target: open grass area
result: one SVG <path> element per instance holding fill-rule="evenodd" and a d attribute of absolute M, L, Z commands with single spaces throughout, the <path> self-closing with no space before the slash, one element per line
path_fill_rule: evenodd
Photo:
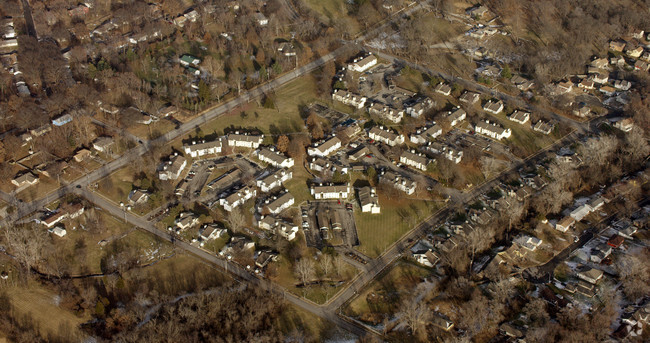
<path fill-rule="evenodd" d="M 372 283 L 355 298 L 344 311 L 347 315 L 355 317 L 367 322 L 381 321 L 380 316 L 393 314 L 398 308 L 401 303 L 401 299 L 412 295 L 413 290 L 429 273 L 428 269 L 406 262 L 399 262 L 387 272 L 381 275 L 377 280 Z"/>
<path fill-rule="evenodd" d="M 131 127 L 129 127 L 127 131 L 136 136 L 143 139 L 154 139 L 174 129 L 175 125 L 171 121 L 163 119 L 161 119 L 148 125 L 141 124 L 137 124 Z"/>
<path fill-rule="evenodd" d="M 127 166 L 120 169 L 98 181 L 97 191 L 107 198 L 117 204 L 121 202 L 128 205 L 129 202 L 128 197 L 131 191 L 137 188 L 134 184 L 138 180 L 135 180 L 135 172 L 131 166 Z M 141 215 L 143 215 L 158 207 L 162 204 L 162 199 L 155 194 L 149 194 L 149 198 L 147 202 L 137 205 L 132 208 L 132 212 Z M 156 180 L 148 180 L 151 181 L 158 181 Z"/>
<path fill-rule="evenodd" d="M 306 201 L 313 200 L 313 196 L 311 195 L 306 183 L 311 177 L 302 165 L 297 165 L 291 168 L 293 175 L 292 179 L 285 182 L 285 186 L 294 197 L 295 199 L 295 204 L 298 205 Z"/>
<path fill-rule="evenodd" d="M 495 116 L 491 114 L 490 118 L 500 123 L 505 128 L 510 128 L 512 131 L 512 136 L 509 138 L 502 141 L 505 144 L 510 147 L 513 154 L 521 158 L 525 158 L 535 153 L 556 141 L 559 137 L 558 133 L 553 132 L 549 135 L 545 135 L 541 133 L 533 131 L 529 123 L 522 125 L 507 119 L 505 114 L 500 114 Z"/>
<path fill-rule="evenodd" d="M 36 184 L 28 187 L 17 194 L 17 197 L 22 200 L 27 202 L 42 198 L 49 193 L 53 191 L 59 187 L 57 180 L 50 178 L 40 174 L 39 176 L 38 174 L 39 182 Z"/>
<path fill-rule="evenodd" d="M 386 195 L 379 193 L 379 203 L 381 207 L 381 213 L 377 214 L 361 213 L 358 209 L 355 213 L 355 220 L 357 228 L 360 245 L 357 249 L 362 253 L 372 258 L 377 257 L 392 244 L 437 209 L 433 202 L 427 202 L 420 200 L 411 200 L 388 197 Z"/>
<path fill-rule="evenodd" d="M 305 0 L 306 5 L 323 16 L 330 20 L 342 20 L 345 25 L 347 32 L 353 35 L 359 32 L 362 28 L 355 19 L 348 15 L 348 8 L 345 0 Z"/>
<path fill-rule="evenodd" d="M 12 306 L 14 318 L 30 318 L 38 329 L 40 333 L 41 337 L 80 337 L 84 336 L 79 329 L 80 324 L 90 319 L 88 315 L 79 317 L 59 306 L 57 303 L 59 296 L 55 293 L 48 290 L 39 285 L 35 282 L 31 282 L 27 285 L 24 285 L 8 288 L 6 292 Z"/>
<path fill-rule="evenodd" d="M 249 104 L 242 109 L 236 109 L 200 127 L 201 131 L 204 135 L 210 135 L 216 133 L 221 136 L 225 129 L 231 126 L 238 127 L 243 127 L 256 128 L 262 131 L 266 136 L 282 133 L 290 133 L 305 132 L 304 123 L 300 115 L 300 108 L 317 99 L 316 88 L 314 79 L 312 75 L 308 74 L 293 81 L 280 88 L 276 93 L 270 95 L 273 100 L 275 108 L 265 108 L 254 103 Z"/>

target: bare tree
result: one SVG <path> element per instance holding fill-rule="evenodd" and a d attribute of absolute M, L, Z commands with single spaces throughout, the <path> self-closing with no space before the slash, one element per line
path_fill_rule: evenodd
<path fill-rule="evenodd" d="M 501 170 L 505 162 L 499 161 L 494 158 L 486 156 L 482 156 L 480 160 L 481 171 L 486 179 L 489 179 Z"/>
<path fill-rule="evenodd" d="M 331 270 L 333 258 L 330 254 L 322 254 L 319 260 L 319 265 L 323 273 L 323 276 L 327 276 Z"/>
<path fill-rule="evenodd" d="M 420 301 L 417 297 L 412 297 L 402 304 L 399 314 L 403 322 L 410 330 L 413 335 L 416 335 L 419 329 L 423 327 L 428 319 L 429 312 L 424 302 Z"/>
<path fill-rule="evenodd" d="M 337 255 L 334 259 L 334 266 L 337 276 L 340 276 L 344 266 L 345 262 L 343 258 L 339 255 Z"/>
<path fill-rule="evenodd" d="M 315 265 L 313 259 L 309 258 L 302 258 L 296 263 L 295 271 L 299 278 L 303 286 L 307 286 L 307 282 L 312 280 L 315 274 Z"/>
<path fill-rule="evenodd" d="M 47 238 L 46 231 L 29 224 L 28 226 L 8 226 L 5 231 L 5 237 L 6 241 L 14 255 L 21 265 L 27 270 L 36 266 L 43 257 L 44 246 L 46 246 Z"/>
<path fill-rule="evenodd" d="M 226 217 L 226 220 L 230 226 L 231 230 L 235 231 L 233 232 L 238 232 L 242 230 L 246 225 L 246 219 L 245 217 L 239 208 L 236 208 L 229 212 Z"/>
<path fill-rule="evenodd" d="M 490 246 L 494 240 L 494 235 L 488 230 L 476 229 L 471 231 L 465 236 L 465 240 L 467 244 L 468 249 L 471 256 L 470 259 L 470 266 L 472 265 L 476 254 L 485 250 L 490 247 Z"/>

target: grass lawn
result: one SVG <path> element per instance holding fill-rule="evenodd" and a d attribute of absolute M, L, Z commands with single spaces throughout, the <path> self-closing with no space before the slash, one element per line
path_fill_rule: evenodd
<path fill-rule="evenodd" d="M 397 310 L 400 304 L 402 296 L 408 297 L 412 292 L 414 287 L 425 277 L 430 274 L 428 270 L 414 264 L 403 262 L 399 262 L 387 272 L 371 284 L 364 290 L 344 309 L 344 313 L 350 316 L 358 317 L 362 320 L 372 321 L 374 316 L 376 320 L 377 315 L 391 315 Z"/>
<path fill-rule="evenodd" d="M 432 204 L 421 200 L 413 200 L 389 198 L 383 194 L 379 193 L 379 203 L 381 207 L 381 214 L 376 214 L 362 213 L 357 210 L 355 214 L 355 220 L 357 228 L 360 245 L 357 249 L 362 253 L 372 258 L 377 257 L 392 244 L 413 228 L 418 223 L 430 215 L 436 208 L 431 208 Z"/>
<path fill-rule="evenodd" d="M 150 124 L 151 125 L 138 124 L 128 128 L 127 131 L 136 136 L 143 139 L 154 139 L 174 129 L 175 125 L 171 121 L 163 119 L 159 120 Z"/>
<path fill-rule="evenodd" d="M 17 197 L 22 200 L 27 202 L 42 198 L 47 194 L 53 191 L 59 187 L 57 180 L 47 177 L 41 174 L 38 175 L 39 181 L 37 184 L 28 187 L 17 194 Z"/>
<path fill-rule="evenodd" d="M 313 200 L 313 196 L 312 196 L 308 187 L 306 183 L 311 177 L 302 165 L 295 165 L 291 170 L 293 174 L 292 179 L 285 182 L 285 186 L 294 197 L 295 199 L 295 204 L 298 205 L 305 201 Z"/>
<path fill-rule="evenodd" d="M 79 317 L 57 305 L 56 302 L 57 294 L 42 287 L 35 282 L 30 282 L 27 286 L 23 285 L 6 289 L 14 313 L 12 317 L 16 318 L 27 317 L 31 319 L 40 332 L 41 337 L 47 337 L 51 335 L 54 337 L 81 337 L 86 336 L 77 328 L 83 323 L 90 319 L 88 315 Z"/>
<path fill-rule="evenodd" d="M 134 186 L 134 175 L 135 173 L 129 165 L 120 169 L 98 181 L 98 192 L 104 196 L 117 204 L 121 202 L 128 205 L 128 196 L 133 189 L 138 188 Z M 150 194 L 149 200 L 146 203 L 140 204 L 132 208 L 132 212 L 141 215 L 143 215 L 160 206 L 162 201 L 159 197 L 153 196 L 155 194 Z"/>
<path fill-rule="evenodd" d="M 509 120 L 502 114 L 490 117 L 500 123 L 503 127 L 512 129 L 512 135 L 510 138 L 503 140 L 503 143 L 510 147 L 513 154 L 521 158 L 525 158 L 537 152 L 547 146 L 551 144 L 559 138 L 554 132 L 549 135 L 546 135 L 533 131 L 529 123 L 522 125 Z"/>
<path fill-rule="evenodd" d="M 360 31 L 361 28 L 358 22 L 353 18 L 348 15 L 348 9 L 345 1 L 339 0 L 305 0 L 306 5 L 323 16 L 331 20 L 338 19 L 343 20 L 348 33 L 353 35 Z"/>
<path fill-rule="evenodd" d="M 266 135 L 281 133 L 286 133 L 305 132 L 304 123 L 300 115 L 300 107 L 308 104 L 318 98 L 314 79 L 312 75 L 308 74 L 293 81 L 280 88 L 272 97 L 275 103 L 275 108 L 272 109 L 259 106 L 255 103 L 248 104 L 243 110 L 243 112 L 239 109 L 232 111 L 200 127 L 203 134 L 208 135 L 216 133 L 220 135 L 224 133 L 224 129 L 231 126 L 238 127 L 254 127 L 260 130 Z"/>

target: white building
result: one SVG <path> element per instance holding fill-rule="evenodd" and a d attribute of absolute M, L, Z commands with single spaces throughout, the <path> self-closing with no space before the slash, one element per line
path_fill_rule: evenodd
<path fill-rule="evenodd" d="M 279 196 L 273 196 L 272 198 L 268 199 L 263 202 L 258 210 L 262 212 L 261 210 L 265 207 L 268 209 L 271 214 L 276 215 L 280 213 L 284 210 L 292 206 L 295 202 L 295 198 L 289 192 L 285 190 L 283 194 Z"/>
<path fill-rule="evenodd" d="M 286 169 L 280 169 L 261 179 L 257 180 L 257 187 L 259 187 L 262 192 L 266 193 L 277 187 L 281 186 L 283 182 L 290 180 L 292 177 L 292 172 Z"/>
<path fill-rule="evenodd" d="M 507 118 L 510 120 L 523 125 L 523 124 L 527 123 L 530 119 L 530 113 L 522 111 L 516 110 Z"/>
<path fill-rule="evenodd" d="M 260 161 L 265 162 L 271 165 L 276 167 L 289 168 L 295 164 L 293 159 L 282 154 L 278 152 L 273 149 L 266 148 L 262 148 L 257 152 L 257 156 Z"/>
<path fill-rule="evenodd" d="M 459 107 L 457 107 L 456 110 L 448 112 L 448 116 L 447 117 L 449 121 L 451 127 L 453 127 L 457 125 L 462 121 L 466 119 L 466 115 L 467 115 L 466 111 Z"/>
<path fill-rule="evenodd" d="M 378 201 L 378 197 L 374 188 L 368 187 L 363 187 L 358 190 L 358 196 L 361 209 L 362 213 L 369 213 L 376 214 L 380 213 L 380 206 Z"/>
<path fill-rule="evenodd" d="M 368 131 L 369 138 L 386 144 L 390 146 L 395 146 L 399 144 L 404 144 L 404 136 L 400 134 L 400 135 L 386 129 L 382 126 L 375 126 Z"/>
<path fill-rule="evenodd" d="M 503 110 L 504 106 L 503 102 L 499 100 L 499 101 L 494 102 L 496 101 L 489 100 L 483 107 L 484 110 L 493 114 L 498 114 Z"/>
<path fill-rule="evenodd" d="M 425 99 L 420 99 L 410 105 L 406 106 L 405 110 L 406 114 L 410 115 L 411 117 L 418 118 L 434 106 L 434 102 L 429 98 L 423 98 Z"/>
<path fill-rule="evenodd" d="M 359 109 L 363 108 L 366 102 L 367 98 L 350 92 L 343 90 L 339 89 L 332 92 L 332 99 L 353 107 Z"/>
<path fill-rule="evenodd" d="M 186 159 L 182 156 L 178 155 L 173 155 L 169 161 L 163 163 L 159 169 L 159 180 L 176 180 L 180 175 L 184 169 L 186 167 L 187 163 Z"/>
<path fill-rule="evenodd" d="M 215 155 L 221 153 L 223 148 L 224 143 L 222 139 L 218 139 L 214 141 L 208 142 L 204 140 L 198 143 L 195 141 L 188 145 L 184 145 L 183 148 L 184 152 L 194 158 L 199 157 L 206 155 Z"/>
<path fill-rule="evenodd" d="M 339 185 L 313 185 L 310 190 L 311 196 L 312 194 L 316 199 L 347 199 L 350 194 L 350 188 L 349 184 Z"/>
<path fill-rule="evenodd" d="M 241 147 L 253 149 L 257 149 L 263 140 L 263 135 L 257 135 L 239 134 L 239 132 L 235 132 L 234 134 L 229 134 L 227 140 L 228 138 L 228 145 L 231 147 Z"/>
<path fill-rule="evenodd" d="M 414 194 L 417 184 L 415 181 L 412 181 L 392 171 L 386 171 L 380 175 L 380 182 L 385 182 L 391 185 L 395 188 L 409 195 Z"/>
<path fill-rule="evenodd" d="M 219 203 L 225 210 L 229 212 L 236 208 L 255 196 L 256 196 L 256 190 L 247 186 L 234 192 L 225 198 L 219 199 Z"/>
<path fill-rule="evenodd" d="M 213 224 L 207 224 L 202 227 L 199 233 L 199 236 L 202 240 L 207 241 L 220 238 L 221 237 L 228 231 L 224 228 L 215 223 L 211 223 Z"/>
<path fill-rule="evenodd" d="M 338 137 L 332 136 L 332 137 L 323 142 L 319 144 L 317 143 L 308 148 L 307 152 L 309 156 L 327 156 L 340 149 L 342 145 L 341 141 Z"/>
<path fill-rule="evenodd" d="M 411 151 L 404 151 L 400 157 L 400 162 L 406 165 L 425 171 L 429 162 L 428 158 L 421 154 L 416 153 Z"/>
<path fill-rule="evenodd" d="M 415 144 L 422 144 L 426 143 L 430 139 L 434 139 L 442 134 L 442 128 L 434 122 L 431 126 L 421 128 L 417 129 L 415 133 L 410 135 L 410 141 Z"/>
<path fill-rule="evenodd" d="M 378 116 L 394 123 L 399 123 L 402 119 L 405 111 L 395 109 L 383 103 L 375 102 L 368 108 L 368 112 Z"/>
<path fill-rule="evenodd" d="M 497 140 L 499 140 L 510 137 L 512 133 L 510 129 L 506 129 L 494 123 L 484 120 L 486 121 L 481 121 L 475 125 L 475 131 L 478 133 L 483 134 Z"/>
<path fill-rule="evenodd" d="M 354 59 L 352 63 L 348 64 L 348 70 L 353 71 L 359 72 L 363 72 L 371 68 L 376 65 L 378 61 L 376 57 L 377 56 L 372 55 L 372 53 L 369 53 L 368 56 L 362 58 L 358 58 Z"/>

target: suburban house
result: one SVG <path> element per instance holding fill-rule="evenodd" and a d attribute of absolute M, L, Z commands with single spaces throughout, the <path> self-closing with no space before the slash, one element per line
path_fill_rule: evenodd
<path fill-rule="evenodd" d="M 542 120 L 540 120 L 533 126 L 533 130 L 544 134 L 549 135 L 552 131 L 554 127 L 555 126 Z"/>
<path fill-rule="evenodd" d="M 43 135 L 51 131 L 52 129 L 50 124 L 45 124 L 35 129 L 30 130 L 31 135 L 34 137 L 38 137 Z"/>
<path fill-rule="evenodd" d="M 626 45 L 626 42 L 621 40 L 613 40 L 609 42 L 609 49 L 616 52 L 623 52 L 624 49 Z"/>
<path fill-rule="evenodd" d="M 534 82 L 523 77 L 519 75 L 516 75 L 512 77 L 510 81 L 520 90 L 522 91 L 526 91 L 530 89 L 534 86 Z"/>
<path fill-rule="evenodd" d="M 255 247 L 255 243 L 249 239 L 245 237 L 241 236 L 236 236 L 231 238 L 230 242 L 224 246 L 220 252 L 220 255 L 225 255 L 232 256 L 234 252 L 243 251 L 254 251 Z"/>
<path fill-rule="evenodd" d="M 54 229 L 48 230 L 52 233 L 58 236 L 59 237 L 64 237 L 67 233 L 67 231 L 62 227 L 55 227 Z"/>
<path fill-rule="evenodd" d="M 345 104 L 353 107 L 359 109 L 363 108 L 367 99 L 368 98 L 344 90 L 338 89 L 333 92 L 332 95 L 333 100 L 341 102 Z"/>
<path fill-rule="evenodd" d="M 335 164 L 334 162 L 320 157 L 312 157 L 309 163 L 309 168 L 314 171 L 323 172 L 329 172 L 333 173 L 338 172 L 342 174 L 347 174 L 349 170 L 347 166 Z"/>
<path fill-rule="evenodd" d="M 433 252 L 433 246 L 428 242 L 424 240 L 420 240 L 410 249 L 413 257 L 417 262 L 425 266 L 429 267 L 433 267 L 437 262 L 438 258 Z"/>
<path fill-rule="evenodd" d="M 199 236 L 203 241 L 207 241 L 219 238 L 224 235 L 227 231 L 226 229 L 215 223 L 210 223 L 212 224 L 207 224 L 203 225 L 199 232 Z"/>
<path fill-rule="evenodd" d="M 608 67 L 609 63 L 607 59 L 608 58 L 594 58 L 590 63 L 589 65 L 595 68 L 600 69 L 605 69 Z"/>
<path fill-rule="evenodd" d="M 607 73 L 597 73 L 592 75 L 592 81 L 599 84 L 603 84 L 608 82 L 609 78 L 609 74 Z"/>
<path fill-rule="evenodd" d="M 451 92 L 452 88 L 447 84 L 443 83 L 439 83 L 434 89 L 434 91 L 445 96 L 449 96 Z"/>
<path fill-rule="evenodd" d="M 584 79 L 582 79 L 580 83 L 578 83 L 577 87 L 580 88 L 588 90 L 590 90 L 594 89 L 594 81 L 586 78 Z"/>
<path fill-rule="evenodd" d="M 176 154 L 171 157 L 169 161 L 163 163 L 159 169 L 159 180 L 176 180 L 180 175 L 185 168 L 187 164 L 186 159 L 182 156 Z"/>
<path fill-rule="evenodd" d="M 369 53 L 368 55 L 362 58 L 355 58 L 352 63 L 348 64 L 347 68 L 351 71 L 363 72 L 371 68 L 377 64 L 378 60 L 373 54 Z"/>
<path fill-rule="evenodd" d="M 379 177 L 380 182 L 384 182 L 389 184 L 395 188 L 409 195 L 414 194 L 417 184 L 415 181 L 412 181 L 392 171 L 384 171 Z"/>
<path fill-rule="evenodd" d="M 604 198 L 600 196 L 596 196 L 590 200 L 587 204 L 590 208 L 592 212 L 598 210 L 604 206 L 605 202 Z"/>
<path fill-rule="evenodd" d="M 273 252 L 269 250 L 266 250 L 262 251 L 256 251 L 253 257 L 256 266 L 263 269 L 264 268 L 270 263 L 274 261 L 277 261 L 278 254 Z"/>
<path fill-rule="evenodd" d="M 241 176 L 242 172 L 238 167 L 234 167 L 223 174 L 219 176 L 207 183 L 206 187 L 209 189 L 220 189 L 227 188 L 239 181 Z"/>
<path fill-rule="evenodd" d="M 404 164 L 424 171 L 429 163 L 429 159 L 425 156 L 421 154 L 418 154 L 414 152 L 406 150 L 401 155 L 399 161 Z"/>
<path fill-rule="evenodd" d="M 564 81 L 558 83 L 556 89 L 556 93 L 560 94 L 564 94 L 572 91 L 573 89 L 573 83 L 570 81 Z"/>
<path fill-rule="evenodd" d="M 475 18 L 480 18 L 488 12 L 488 11 L 487 7 L 480 5 L 473 7 L 467 11 L 467 13 L 470 17 Z"/>
<path fill-rule="evenodd" d="M 219 199 L 219 203 L 225 210 L 229 212 L 246 202 L 248 200 L 252 198 L 257 194 L 256 190 L 246 186 L 234 192 L 225 198 Z"/>
<path fill-rule="evenodd" d="M 430 98 L 421 98 L 410 104 L 405 107 L 405 112 L 412 117 L 418 118 L 425 113 L 425 112 L 433 107 L 434 103 Z"/>
<path fill-rule="evenodd" d="M 376 214 L 380 213 L 380 206 L 378 202 L 378 197 L 374 188 L 368 186 L 358 189 L 358 195 L 361 211 L 364 213 L 369 213 Z"/>
<path fill-rule="evenodd" d="M 203 140 L 198 143 L 195 141 L 188 145 L 184 145 L 183 148 L 184 152 L 194 158 L 199 157 L 206 155 L 215 155 L 221 153 L 223 148 L 224 143 L 222 139 L 218 139 L 214 141 L 207 142 Z"/>
<path fill-rule="evenodd" d="M 632 118 L 625 118 L 614 123 L 613 126 L 624 132 L 630 132 L 634 127 L 634 122 Z"/>
<path fill-rule="evenodd" d="M 59 211 L 49 215 L 39 222 L 48 228 L 52 227 L 60 222 L 68 216 L 67 212 L 63 211 Z"/>
<path fill-rule="evenodd" d="M 335 185 L 326 185 L 320 184 L 318 185 L 312 185 L 310 189 L 310 193 L 314 196 L 315 199 L 345 199 L 349 197 L 350 193 L 350 188 L 349 184 Z"/>
<path fill-rule="evenodd" d="M 114 143 L 114 139 L 111 137 L 98 137 L 93 143 L 93 148 L 98 151 L 101 152 L 109 152 L 110 149 Z"/>
<path fill-rule="evenodd" d="M 644 51 L 643 46 L 637 45 L 628 44 L 625 48 L 625 54 L 630 57 L 635 58 L 640 58 L 643 52 Z"/>
<path fill-rule="evenodd" d="M 298 232 L 298 226 L 295 225 L 291 223 L 288 223 L 284 221 L 280 221 L 276 227 L 275 232 L 280 236 L 284 238 L 289 241 L 291 241 L 295 239 Z"/>
<path fill-rule="evenodd" d="M 431 318 L 431 323 L 435 326 L 446 331 L 447 331 L 451 330 L 454 326 L 454 324 L 449 318 L 438 313 L 434 313 L 434 314 Z"/>
<path fill-rule="evenodd" d="M 480 100 L 480 94 L 478 93 L 466 91 L 460 96 L 459 101 L 465 103 L 469 105 L 472 105 L 476 103 Z"/>
<path fill-rule="evenodd" d="M 239 132 L 235 132 L 234 134 L 228 134 L 228 145 L 232 147 L 241 147 L 253 149 L 257 149 L 263 140 L 263 135 L 259 135 L 239 134 Z"/>
<path fill-rule="evenodd" d="M 293 159 L 282 154 L 278 152 L 273 149 L 266 148 L 262 148 L 257 152 L 257 156 L 260 161 L 265 162 L 271 165 L 276 167 L 289 168 L 295 164 Z"/>
<path fill-rule="evenodd" d="M 579 278 L 593 284 L 597 284 L 603 277 L 604 273 L 600 270 L 592 268 L 589 268 L 585 270 L 578 273 L 577 276 Z"/>
<path fill-rule="evenodd" d="M 596 263 L 600 263 L 608 257 L 612 252 L 612 247 L 606 244 L 601 244 L 596 247 L 597 248 L 592 249 L 591 256 L 590 254 L 590 259 L 591 261 Z"/>
<path fill-rule="evenodd" d="M 500 140 L 504 138 L 509 138 L 512 133 L 510 129 L 506 129 L 498 125 L 487 120 L 485 120 L 477 123 L 474 128 L 477 133 L 483 134 L 497 140 Z"/>
<path fill-rule="evenodd" d="M 35 175 L 28 171 L 29 172 L 27 172 L 15 177 L 12 181 L 13 184 L 18 187 L 30 186 L 35 184 L 39 182 L 39 179 Z"/>
<path fill-rule="evenodd" d="M 578 222 L 580 221 L 591 212 L 591 208 L 588 205 L 584 204 L 574 209 L 570 214 L 570 216 L 576 220 Z"/>
<path fill-rule="evenodd" d="M 567 232 L 576 222 L 574 218 L 570 216 L 565 216 L 556 223 L 555 228 L 557 230 L 561 232 Z"/>
<path fill-rule="evenodd" d="M 52 124 L 56 126 L 62 126 L 66 124 L 71 122 L 73 119 L 73 118 L 70 114 L 66 114 L 52 120 Z"/>
<path fill-rule="evenodd" d="M 296 51 L 293 45 L 289 42 L 282 42 L 278 47 L 278 52 L 282 54 L 287 57 L 296 56 Z"/>
<path fill-rule="evenodd" d="M 146 191 L 140 190 L 141 189 L 137 189 L 131 191 L 128 196 L 128 200 L 131 205 L 136 205 L 144 203 L 148 202 L 149 196 Z"/>
<path fill-rule="evenodd" d="M 308 155 L 313 156 L 327 156 L 331 154 L 341 148 L 342 144 L 341 140 L 337 136 L 333 136 L 321 143 L 316 143 L 311 146 L 307 150 Z"/>
<path fill-rule="evenodd" d="M 616 249 L 620 247 L 624 242 L 625 238 L 614 233 L 608 240 L 606 244 L 611 247 Z"/>
<path fill-rule="evenodd" d="M 502 101 L 499 100 L 497 101 L 490 100 L 484 104 L 483 108 L 484 110 L 493 114 L 498 114 L 504 109 L 504 105 Z"/>
<path fill-rule="evenodd" d="M 448 118 L 450 125 L 450 126 L 454 127 L 462 121 L 466 119 L 466 115 L 467 115 L 466 111 L 459 107 L 457 107 L 456 110 L 448 112 L 447 120 Z"/>
<path fill-rule="evenodd" d="M 187 68 L 188 67 L 192 66 L 197 67 L 201 62 L 202 61 L 198 58 L 190 55 L 185 54 L 180 57 L 179 62 L 182 66 Z"/>
<path fill-rule="evenodd" d="M 295 198 L 289 192 L 285 190 L 283 194 L 279 196 L 273 196 L 272 198 L 268 199 L 261 204 L 260 211 L 264 206 L 268 209 L 270 213 L 276 215 L 280 213 L 294 204 Z"/>
<path fill-rule="evenodd" d="M 404 112 L 403 110 L 397 110 L 385 104 L 378 102 L 376 102 L 369 106 L 367 111 L 371 114 L 378 115 L 378 116 L 394 123 L 398 123 L 402 120 Z"/>
<path fill-rule="evenodd" d="M 649 67 L 650 69 L 650 65 L 648 62 L 641 60 L 636 60 L 634 64 L 634 68 L 635 70 L 644 71 L 648 71 Z"/>
<path fill-rule="evenodd" d="M 86 149 L 80 149 L 73 157 L 76 162 L 81 162 L 91 155 L 91 154 L 90 150 Z"/>
<path fill-rule="evenodd" d="M 256 21 L 259 26 L 266 26 L 268 23 L 269 22 L 267 17 L 262 13 L 261 12 L 257 12 L 253 14 L 253 15 Z"/>
<path fill-rule="evenodd" d="M 197 216 L 190 212 L 184 212 L 180 213 L 178 218 L 175 220 L 175 224 L 178 229 L 182 231 L 192 227 L 197 224 L 199 220 Z"/>
<path fill-rule="evenodd" d="M 280 169 L 263 178 L 256 181 L 256 183 L 260 190 L 265 193 L 270 191 L 273 189 L 282 185 L 282 183 L 292 178 L 292 171 L 285 169 Z"/>
<path fill-rule="evenodd" d="M 530 119 L 530 113 L 518 110 L 516 110 L 507 118 L 510 120 L 523 125 L 523 124 L 527 123 Z"/>
<path fill-rule="evenodd" d="M 429 138 L 434 139 L 442 134 L 442 130 L 440 126 L 433 122 L 431 126 L 421 128 L 417 129 L 415 133 L 410 135 L 410 141 L 415 144 L 423 144 L 427 142 Z"/>
<path fill-rule="evenodd" d="M 393 146 L 404 143 L 404 135 L 399 135 L 387 129 L 382 126 L 376 126 L 371 128 L 368 132 L 369 138 L 388 145 Z"/>
<path fill-rule="evenodd" d="M 356 161 L 367 155 L 371 153 L 370 149 L 364 145 L 360 145 L 362 146 L 356 148 L 356 149 L 351 151 L 348 155 L 348 158 L 352 161 Z"/>
<path fill-rule="evenodd" d="M 431 142 L 427 145 L 426 149 L 435 154 L 439 154 L 451 161 L 457 164 L 461 162 L 463 155 L 463 151 L 447 144 L 444 144 L 436 142 Z"/>
<path fill-rule="evenodd" d="M 615 80 L 613 84 L 615 88 L 619 90 L 626 91 L 630 89 L 632 85 L 630 81 L 624 80 Z"/>
<path fill-rule="evenodd" d="M 513 242 L 517 244 L 523 248 L 528 250 L 530 251 L 534 251 L 542 244 L 542 240 L 535 237 L 523 235 L 522 236 L 515 238 Z"/>
<path fill-rule="evenodd" d="M 616 93 L 616 89 L 610 86 L 604 86 L 600 88 L 599 87 L 599 91 L 605 95 L 608 96 L 614 96 Z"/>

